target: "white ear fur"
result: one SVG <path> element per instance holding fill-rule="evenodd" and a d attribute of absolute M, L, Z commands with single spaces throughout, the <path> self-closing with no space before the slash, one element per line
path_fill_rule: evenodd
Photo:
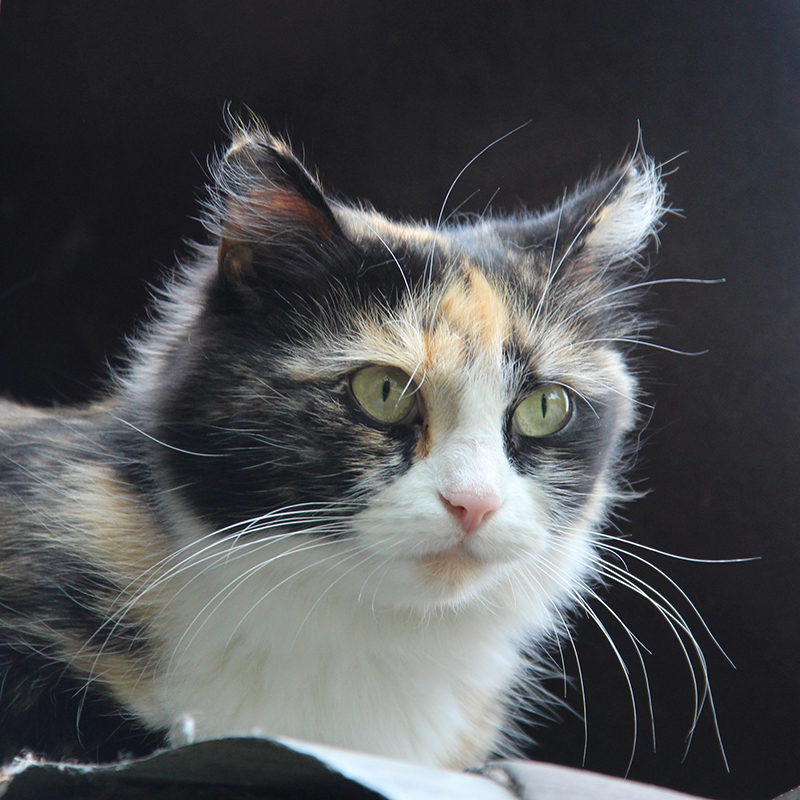
<path fill-rule="evenodd" d="M 621 174 L 618 185 L 614 187 L 609 198 L 595 214 L 594 224 L 585 241 L 585 248 L 606 263 L 625 261 L 635 259 L 650 237 L 657 237 L 661 218 L 666 210 L 665 201 L 665 187 L 661 180 L 660 170 L 651 158 L 641 157 L 630 163 L 626 170 Z"/>

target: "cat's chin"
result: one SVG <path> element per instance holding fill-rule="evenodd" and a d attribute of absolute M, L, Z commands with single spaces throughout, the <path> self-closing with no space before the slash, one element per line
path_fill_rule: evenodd
<path fill-rule="evenodd" d="M 438 552 L 412 558 L 410 562 L 415 587 L 410 596 L 412 605 L 462 605 L 470 600 L 479 598 L 505 574 L 507 565 L 503 565 L 475 554 L 462 544 Z"/>
<path fill-rule="evenodd" d="M 436 586 L 456 591 L 460 591 L 471 585 L 484 576 L 488 567 L 487 563 L 470 552 L 460 544 L 447 550 L 415 559 L 415 563 L 424 582 Z"/>

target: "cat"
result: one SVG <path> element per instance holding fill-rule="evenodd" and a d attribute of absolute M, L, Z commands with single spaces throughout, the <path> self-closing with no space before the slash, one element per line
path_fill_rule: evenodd
<path fill-rule="evenodd" d="M 24 750 L 49 758 L 103 762 L 193 740 L 233 735 L 289 736 L 450 769 L 472 767 L 511 744 L 515 693 L 534 656 L 559 636 L 601 569 L 600 532 L 615 504 L 626 497 L 623 470 L 638 423 L 639 387 L 628 353 L 642 331 L 637 305 L 644 274 L 643 255 L 663 222 L 665 190 L 657 164 L 641 153 L 579 187 L 547 212 L 467 217 L 436 224 L 392 221 L 368 206 L 335 201 L 289 147 L 256 121 L 232 125 L 231 144 L 217 162 L 206 216 L 211 238 L 173 278 L 150 323 L 131 343 L 129 360 L 103 397 L 85 407 L 42 410 L 0 401 L 0 756 L 7 761 Z"/>

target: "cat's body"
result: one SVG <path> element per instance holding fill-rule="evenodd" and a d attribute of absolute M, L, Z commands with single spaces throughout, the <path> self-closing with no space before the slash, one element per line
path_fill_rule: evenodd
<path fill-rule="evenodd" d="M 599 567 L 594 537 L 620 493 L 619 465 L 626 436 L 633 428 L 636 384 L 623 355 L 640 324 L 631 307 L 640 273 L 634 263 L 663 212 L 663 190 L 652 162 L 640 158 L 584 188 L 548 215 L 476 220 L 441 227 L 392 223 L 374 212 L 331 202 L 283 145 L 256 128 L 239 131 L 219 168 L 213 216 L 217 238 L 172 286 L 160 317 L 135 346 L 130 367 L 108 398 L 86 409 L 41 411 L 0 403 L 0 748 L 5 759 L 26 748 L 52 756 L 103 760 L 194 737 L 253 734 L 302 738 L 450 768 L 477 764 L 502 743 L 511 689 L 525 674 L 522 646 L 551 640 Z"/>

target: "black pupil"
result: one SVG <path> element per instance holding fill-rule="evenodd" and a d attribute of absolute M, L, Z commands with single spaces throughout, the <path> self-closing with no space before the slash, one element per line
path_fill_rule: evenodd
<path fill-rule="evenodd" d="M 542 417 L 546 419 L 547 411 L 547 399 L 546 394 L 543 393 L 541 397 L 541 407 Z"/>
<path fill-rule="evenodd" d="M 391 383 L 388 377 L 385 377 L 382 388 L 382 398 L 384 403 L 386 402 L 391 390 Z"/>

